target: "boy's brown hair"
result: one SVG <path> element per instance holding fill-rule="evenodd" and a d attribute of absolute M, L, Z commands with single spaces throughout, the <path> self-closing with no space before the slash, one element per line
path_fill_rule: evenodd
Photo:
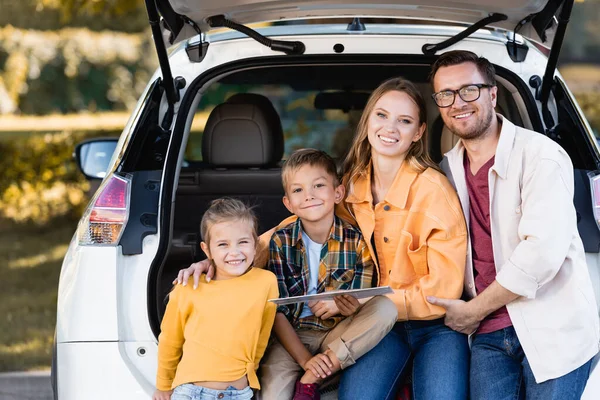
<path fill-rule="evenodd" d="M 292 174 L 305 165 L 315 166 L 323 168 L 326 172 L 334 181 L 334 186 L 338 186 L 340 181 L 335 162 L 332 157 L 325 152 L 320 150 L 309 148 L 300 149 L 291 154 L 291 155 L 285 162 L 282 168 L 282 181 L 285 192 L 287 193 L 290 179 Z"/>

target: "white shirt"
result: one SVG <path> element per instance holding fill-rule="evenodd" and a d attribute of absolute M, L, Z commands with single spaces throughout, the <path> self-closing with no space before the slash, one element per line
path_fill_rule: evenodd
<path fill-rule="evenodd" d="M 502 287 L 522 296 L 506 306 L 537 383 L 565 375 L 584 364 L 598 352 L 600 339 L 598 311 L 587 267 L 583 245 L 577 229 L 575 208 L 573 203 L 574 191 L 574 173 L 570 158 L 562 148 L 544 135 L 516 126 L 502 116 L 502 126 L 494 163 L 488 174 L 492 244 L 497 273 L 496 280 Z M 440 164 L 458 192 L 467 223 L 469 222 L 469 200 L 463 164 L 464 146 L 460 140 Z M 476 297 L 471 251 L 469 244 L 465 277 L 465 291 L 472 297 Z"/>
<path fill-rule="evenodd" d="M 302 230 L 302 238 L 307 257 L 307 261 L 309 269 L 309 280 L 306 294 L 316 294 L 319 280 L 319 276 L 320 256 L 323 245 L 312 241 L 306 233 Z M 311 310 L 305 302 L 299 318 L 303 318 L 314 315 Z"/>

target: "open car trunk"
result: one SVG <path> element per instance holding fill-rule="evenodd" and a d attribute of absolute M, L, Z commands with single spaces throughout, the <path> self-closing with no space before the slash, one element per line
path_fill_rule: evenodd
<path fill-rule="evenodd" d="M 173 44 L 196 35 L 200 37 L 195 56 L 190 56 L 193 61 L 200 62 L 209 50 L 204 35 L 213 29 L 230 28 L 245 34 L 274 51 L 279 51 L 289 55 L 304 54 L 306 48 L 303 42 L 274 40 L 261 35 L 246 24 L 323 17 L 377 17 L 443 21 L 463 24 L 467 26 L 465 30 L 440 43 L 423 45 L 422 52 L 426 55 L 433 55 L 459 42 L 479 29 L 485 27 L 512 32 L 511 44 L 507 44 L 506 49 L 511 59 L 516 62 L 524 62 L 528 51 L 527 45 L 517 42 L 517 32 L 523 37 L 543 45 L 550 49 L 545 72 L 541 84 L 540 99 L 546 130 L 554 129 L 555 122 L 550 115 L 548 104 L 555 71 L 574 0 L 511 0 L 500 3 L 490 0 L 463 0 L 450 3 L 437 0 L 414 1 L 392 0 L 373 2 L 331 0 L 327 1 L 301 0 L 282 0 L 275 4 L 270 1 L 256 0 L 145 0 L 163 79 L 162 84 L 164 88 L 169 107 L 165 121 L 169 124 L 179 99 L 179 82 L 173 78 L 170 64 L 165 47 L 165 43 Z"/>
<path fill-rule="evenodd" d="M 275 226 L 289 214 L 282 203 L 283 190 L 280 179 L 281 160 L 297 148 L 314 147 L 327 151 L 341 164 L 353 138 L 357 124 L 368 95 L 382 80 L 401 75 L 416 83 L 426 100 L 432 94 L 428 78 L 432 59 L 427 57 L 381 57 L 370 56 L 330 62 L 309 60 L 278 66 L 266 65 L 233 73 L 219 79 L 203 92 L 203 99 L 196 110 L 191 110 L 197 119 L 208 119 L 214 104 L 231 102 L 236 93 L 254 93 L 265 97 L 275 108 L 277 115 L 272 116 L 273 126 L 282 125 L 285 150 L 283 154 L 261 166 L 251 165 L 221 166 L 204 146 L 203 137 L 211 127 L 192 129 L 187 143 L 184 165 L 180 168 L 172 217 L 173 222 L 171 245 L 153 287 L 154 301 L 150 306 L 151 321 L 156 334 L 166 305 L 165 300 L 177 271 L 205 257 L 199 247 L 200 240 L 199 223 L 211 200 L 225 196 L 237 197 L 254 206 L 259 219 L 260 234 Z M 569 152 L 576 169 L 577 194 L 575 201 L 579 217 L 579 227 L 587 252 L 598 253 L 600 246 L 600 235 L 591 211 L 591 198 L 589 182 L 586 173 L 597 168 L 597 158 L 587 143 L 589 139 L 576 129 L 577 122 L 569 118 L 570 113 L 564 110 L 555 140 Z M 505 68 L 497 67 L 499 93 L 497 111 L 518 125 L 541 132 L 543 126 L 530 92 L 519 78 Z M 458 141 L 445 128 L 433 101 L 426 101 L 428 108 L 428 146 L 433 159 L 439 162 L 443 155 Z M 235 142 L 223 143 L 235 153 Z M 363 76 L 367 79 L 356 80 L 355 76 Z M 250 150 L 251 145 L 245 143 L 246 148 Z M 295 76 L 291 83 L 289 76 Z"/>
<path fill-rule="evenodd" d="M 303 0 L 281 0 L 276 2 L 263 0 L 157 0 L 156 3 L 165 20 L 164 28 L 171 33 L 171 43 L 186 39 L 194 30 L 184 30 L 185 24 L 192 22 L 203 32 L 208 32 L 211 28 L 210 18 L 218 15 L 222 15 L 241 24 L 248 24 L 257 22 L 337 16 L 344 17 L 363 16 L 446 21 L 471 25 L 493 13 L 505 15 L 504 19 L 494 22 L 491 26 L 513 31 L 517 26 L 521 34 L 533 40 L 548 44 L 552 42 L 551 30 L 554 17 L 565 1 L 561 0 L 509 0 L 501 2 L 493 0 L 460 0 L 451 2 L 438 0 L 383 0 L 375 1 L 353 0 L 333 0 L 325 1 Z"/>

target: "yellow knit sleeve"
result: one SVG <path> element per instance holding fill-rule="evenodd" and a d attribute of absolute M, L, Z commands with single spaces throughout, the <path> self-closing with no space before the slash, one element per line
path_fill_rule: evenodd
<path fill-rule="evenodd" d="M 259 363 L 264 354 L 268 344 L 276 313 L 277 308 L 275 304 L 267 301 L 263 312 L 261 328 L 256 349 L 254 364 L 258 368 Z M 269 273 L 270 282 L 269 286 L 267 299 L 279 298 L 279 294 L 277 280 L 274 274 Z"/>
<path fill-rule="evenodd" d="M 184 329 L 186 317 L 185 313 L 182 309 L 182 304 L 185 300 L 184 287 L 180 285 L 176 285 L 175 289 L 169 294 L 169 299 L 161 325 L 161 334 L 159 335 L 158 354 L 158 365 L 156 381 L 156 389 L 164 391 L 170 390 L 174 379 L 178 364 L 181 358 L 184 339 Z"/>

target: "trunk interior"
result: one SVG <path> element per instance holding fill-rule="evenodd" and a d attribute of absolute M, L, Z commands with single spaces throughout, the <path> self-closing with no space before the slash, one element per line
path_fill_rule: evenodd
<path fill-rule="evenodd" d="M 239 198 L 256 207 L 261 233 L 275 226 L 290 214 L 282 204 L 281 164 L 294 149 L 309 147 L 325 150 L 335 158 L 340 166 L 349 147 L 364 105 L 371 91 L 389 77 L 402 76 L 416 83 L 427 104 L 428 144 L 433 160 L 439 162 L 458 140 L 445 127 L 431 98 L 432 89 L 428 81 L 431 61 L 410 64 L 392 63 L 378 61 L 370 65 L 362 63 L 292 65 L 246 69 L 223 76 L 204 90 L 195 114 L 176 188 L 175 204 L 172 210 L 172 239 L 165 259 L 148 292 L 154 295 L 153 312 L 157 318 L 150 323 L 157 334 L 172 281 L 179 270 L 205 257 L 199 246 L 201 240 L 199 226 L 203 213 L 213 199 L 226 196 Z M 592 212 L 590 186 L 585 172 L 595 169 L 595 158 L 589 149 L 588 137 L 563 116 L 555 138 L 569 153 L 576 169 L 576 203 L 579 227 L 587 252 L 598 256 L 600 237 Z M 522 81 L 506 69 L 498 68 L 498 112 L 516 124 L 540 132 L 543 127 L 532 96 Z"/>

